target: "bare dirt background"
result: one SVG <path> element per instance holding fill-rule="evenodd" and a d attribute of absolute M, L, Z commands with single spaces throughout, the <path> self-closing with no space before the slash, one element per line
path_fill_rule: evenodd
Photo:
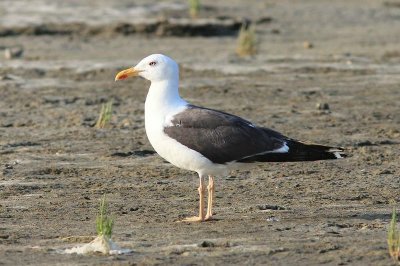
<path fill-rule="evenodd" d="M 259 53 L 252 58 L 240 59 L 235 56 L 236 36 L 231 34 L 231 27 L 220 36 L 204 36 L 207 30 L 188 27 L 177 30 L 174 25 L 155 29 L 154 25 L 171 17 L 185 19 L 187 12 L 186 2 L 152 1 L 36 1 L 0 1 L 0 49 L 23 45 L 23 57 L 11 60 L 0 59 L 0 265 L 164 265 L 168 264 L 189 265 L 391 265 L 386 246 L 386 233 L 392 208 L 391 200 L 399 201 L 400 85 L 400 2 L 376 1 L 202 1 L 204 8 L 199 17 L 238 20 L 244 17 L 258 22 Z M 216 179 L 215 221 L 199 224 L 176 223 L 180 218 L 197 213 L 197 174 L 175 168 L 153 153 L 144 131 L 144 102 L 149 82 L 139 79 L 115 83 L 114 76 L 118 70 L 134 65 L 150 53 L 166 53 L 181 64 L 181 95 L 193 103 L 230 112 L 302 140 L 347 147 L 350 157 L 345 160 L 305 163 L 267 164 Z M 95 235 L 94 222 L 99 200 L 103 194 L 107 195 L 115 221 L 114 242 L 135 251 L 130 255 L 84 256 L 60 254 L 60 250 L 86 240 L 81 238 L 64 241 L 65 237 Z M 113 118 L 109 127 L 101 130 L 93 128 L 102 104 L 114 99 Z M 329 103 L 330 110 L 317 110 L 317 103 Z M 304 47 L 305 40 L 314 46 L 310 49 Z"/>

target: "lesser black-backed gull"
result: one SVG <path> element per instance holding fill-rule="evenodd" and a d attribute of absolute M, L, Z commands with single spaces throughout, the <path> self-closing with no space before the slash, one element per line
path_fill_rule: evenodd
<path fill-rule="evenodd" d="M 246 120 L 234 115 L 211 109 L 195 106 L 190 104 L 179 96 L 179 68 L 177 63 L 169 57 L 159 54 L 153 54 L 143 59 L 134 67 L 121 71 L 116 75 L 115 80 L 120 80 L 135 76 L 140 76 L 152 82 L 145 101 L 145 127 L 148 138 L 155 151 L 166 160 L 178 167 L 197 172 L 200 178 L 200 184 L 198 189 L 200 197 L 199 215 L 185 219 L 184 221 L 204 221 L 212 219 L 212 211 L 214 188 L 214 176 L 225 175 L 232 170 L 241 168 L 246 165 L 262 162 L 283 162 L 306 161 L 337 159 L 345 157 L 343 149 L 334 147 L 312 144 L 306 144 L 287 137 L 276 131 L 266 128 L 257 126 Z M 204 213 L 205 179 L 208 175 L 209 180 L 208 187 L 208 201 L 207 212 Z"/>

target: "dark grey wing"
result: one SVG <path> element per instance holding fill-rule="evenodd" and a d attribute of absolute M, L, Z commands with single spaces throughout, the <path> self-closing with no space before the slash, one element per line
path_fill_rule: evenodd
<path fill-rule="evenodd" d="M 222 164 L 229 162 L 236 161 L 259 154 L 266 153 L 282 148 L 285 143 L 285 137 L 279 133 L 271 130 L 254 126 L 253 124 L 239 117 L 215 110 L 189 105 L 187 109 L 175 115 L 172 119 L 171 126 L 165 127 L 164 132 L 170 137 L 191 149 L 195 150 L 210 160 L 215 163 Z"/>

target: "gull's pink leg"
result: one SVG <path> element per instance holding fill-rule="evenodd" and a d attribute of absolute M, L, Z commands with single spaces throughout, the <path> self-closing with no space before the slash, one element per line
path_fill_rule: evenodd
<path fill-rule="evenodd" d="M 204 196 L 206 187 L 204 185 L 204 176 L 200 176 L 200 183 L 198 188 L 199 196 L 199 216 L 189 217 L 182 220 L 184 222 L 200 222 L 205 221 L 204 204 Z"/>
<path fill-rule="evenodd" d="M 207 221 L 212 219 L 212 213 L 213 197 L 215 189 L 214 186 L 214 177 L 210 175 L 209 178 L 209 183 L 207 187 L 208 191 L 208 202 L 207 213 L 205 219 Z"/>

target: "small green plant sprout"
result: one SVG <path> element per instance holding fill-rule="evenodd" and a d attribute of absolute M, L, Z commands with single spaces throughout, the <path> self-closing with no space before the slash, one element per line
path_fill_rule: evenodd
<path fill-rule="evenodd" d="M 200 9 L 200 0 L 188 0 L 189 2 L 189 14 L 192 19 L 198 18 L 199 13 Z"/>
<path fill-rule="evenodd" d="M 395 206 L 393 209 L 391 223 L 390 221 L 388 232 L 388 236 L 387 238 L 389 253 L 393 260 L 400 262 L 400 233 L 397 227 L 397 218 Z"/>
<path fill-rule="evenodd" d="M 105 104 L 103 104 L 100 112 L 99 117 L 95 125 L 96 128 L 103 128 L 108 124 L 111 119 L 112 113 L 112 109 L 113 101 L 111 100 Z"/>
<path fill-rule="evenodd" d="M 106 237 L 109 239 L 111 239 L 114 222 L 112 218 L 110 216 L 109 218 L 108 209 L 108 204 L 106 201 L 106 199 L 104 195 L 102 199 L 100 202 L 99 212 L 96 218 L 96 229 L 98 236 L 101 236 Z"/>
<path fill-rule="evenodd" d="M 241 57 L 250 56 L 256 54 L 257 50 L 257 42 L 256 37 L 255 28 L 251 23 L 247 22 L 243 22 L 243 23 L 239 31 L 239 34 L 237 40 L 237 44 L 236 51 L 237 55 Z"/>
<path fill-rule="evenodd" d="M 96 225 L 97 237 L 90 242 L 81 246 L 78 246 L 71 248 L 65 250 L 65 253 L 70 254 L 76 253 L 77 254 L 86 254 L 101 253 L 106 255 L 115 254 L 124 254 L 133 252 L 129 249 L 122 249 L 111 240 L 113 229 L 114 221 L 109 215 L 108 204 L 104 195 L 100 202 L 99 211 L 96 217 Z"/>

